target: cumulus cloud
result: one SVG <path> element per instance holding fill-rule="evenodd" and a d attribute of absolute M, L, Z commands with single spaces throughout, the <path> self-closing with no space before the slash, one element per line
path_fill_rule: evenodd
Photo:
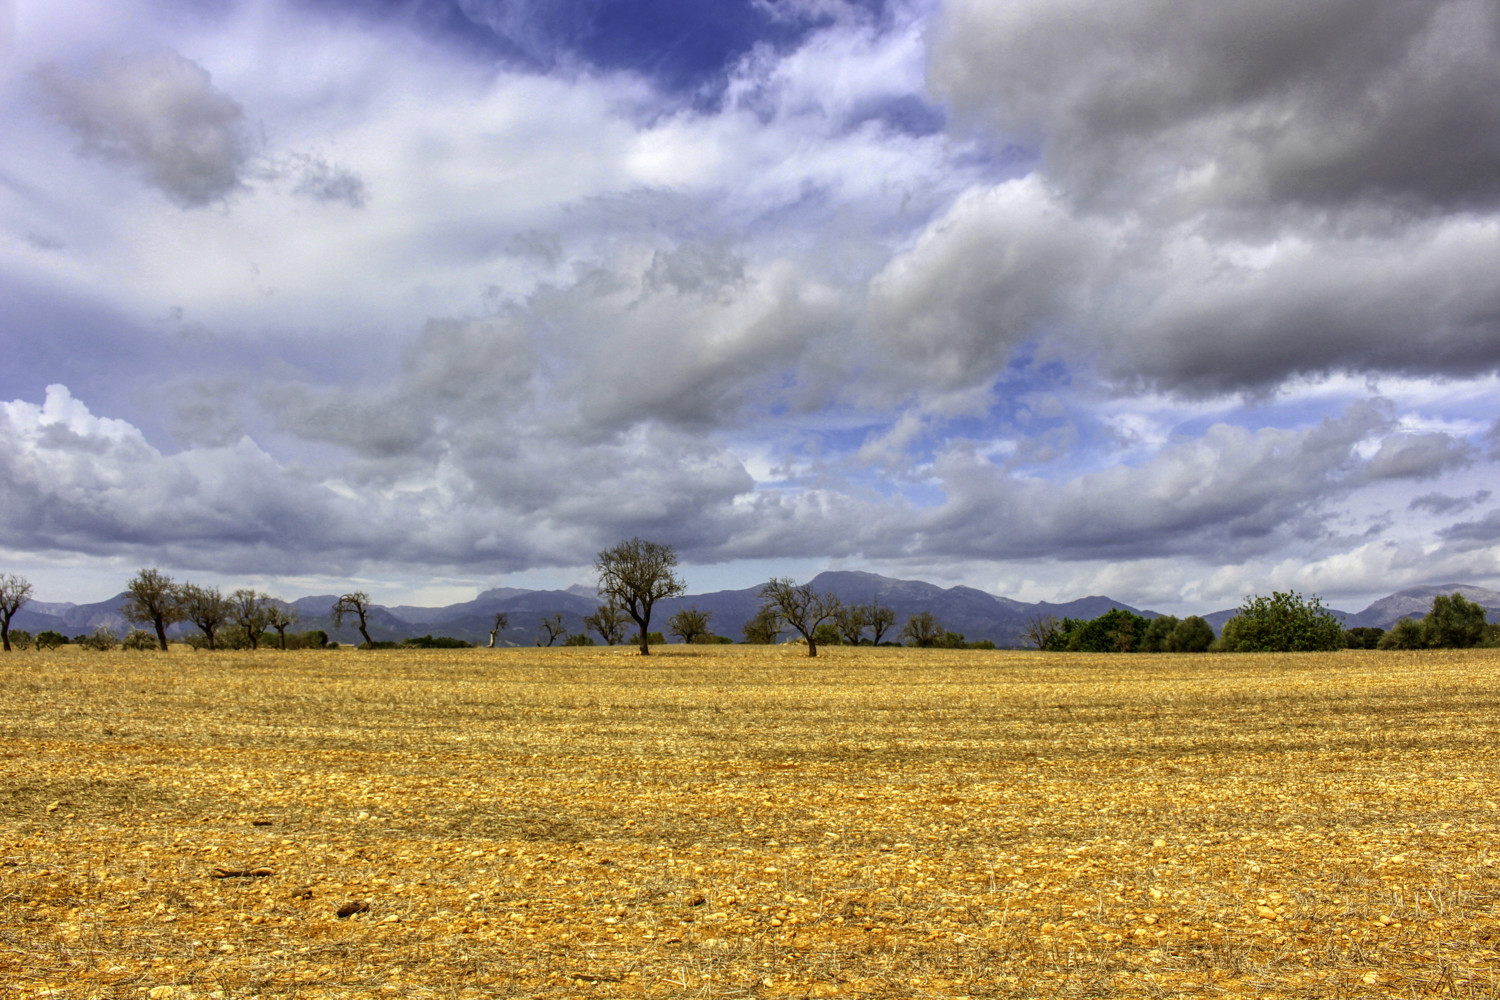
<path fill-rule="evenodd" d="M 52 64 L 41 68 L 38 75 L 51 107 L 76 135 L 83 154 L 102 160 L 126 163 L 141 170 L 148 182 L 184 208 L 200 207 L 221 201 L 243 186 L 242 175 L 250 150 L 242 108 L 233 98 L 214 87 L 207 69 L 171 50 L 146 53 L 118 54 L 103 58 L 79 74 Z"/>

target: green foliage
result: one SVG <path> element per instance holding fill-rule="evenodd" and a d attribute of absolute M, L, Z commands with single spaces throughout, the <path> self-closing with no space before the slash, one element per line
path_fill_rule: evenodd
<path fill-rule="evenodd" d="M 820 645 L 843 645 L 844 637 L 835 623 L 823 623 L 814 630 L 814 639 Z M 852 644 L 857 644 L 857 640 Z"/>
<path fill-rule="evenodd" d="M 1403 618 L 1398 621 L 1378 640 L 1377 648 L 1383 650 L 1412 650 L 1426 648 L 1422 624 L 1415 619 Z"/>
<path fill-rule="evenodd" d="M 784 626 L 781 617 L 773 608 L 761 607 L 751 619 L 744 624 L 742 629 L 746 643 L 764 645 L 776 643 Z"/>
<path fill-rule="evenodd" d="M 99 651 L 106 651 L 114 649 L 119 643 L 119 636 L 111 629 L 102 625 L 95 628 L 92 633 L 76 638 L 76 643 L 84 648 Z"/>
<path fill-rule="evenodd" d="M 1115 608 L 1094 619 L 1083 621 L 1064 618 L 1063 633 L 1059 640 L 1061 647 L 1071 652 L 1089 652 L 1098 653 L 1139 651 L 1149 624 L 1144 617 L 1120 608 Z"/>
<path fill-rule="evenodd" d="M 444 649 L 471 648 L 471 643 L 457 638 L 445 636 L 435 637 L 430 634 L 418 637 L 409 637 L 401 641 L 400 646 L 404 648 L 429 649 Z"/>
<path fill-rule="evenodd" d="M 9 641 L 15 649 L 22 650 L 29 649 L 35 641 L 32 635 L 28 631 L 17 629 L 9 631 Z"/>
<path fill-rule="evenodd" d="M 725 636 L 713 634 L 707 634 L 696 638 L 694 643 L 707 645 L 712 644 L 733 644 L 734 640 Z"/>
<path fill-rule="evenodd" d="M 1438 595 L 1434 597 L 1431 609 L 1422 622 L 1422 632 L 1425 645 L 1431 648 L 1471 648 L 1484 642 L 1488 633 L 1486 612 L 1483 606 L 1465 599 L 1461 593 L 1456 592 L 1451 595 Z"/>
<path fill-rule="evenodd" d="M 53 630 L 47 630 L 38 634 L 35 638 L 35 642 L 38 649 L 45 649 L 49 650 L 68 643 L 68 639 L 63 635 Z"/>
<path fill-rule="evenodd" d="M 1179 622 L 1166 639 L 1165 651 L 1175 653 L 1200 653 L 1209 650 L 1216 638 L 1212 626 L 1200 616 L 1192 615 Z"/>
<path fill-rule="evenodd" d="M 1345 631 L 1346 648 L 1371 650 L 1379 648 L 1379 643 L 1385 634 L 1385 630 L 1377 627 L 1354 627 Z"/>
<path fill-rule="evenodd" d="M 312 630 L 304 632 L 286 635 L 286 649 L 290 650 L 299 649 L 321 649 L 330 648 L 328 634 L 323 630 Z"/>
<path fill-rule="evenodd" d="M 363 650 L 391 650 L 400 648 L 401 644 L 395 641 L 369 641 L 357 644 L 356 649 Z"/>
<path fill-rule="evenodd" d="M 150 651 L 158 648 L 158 641 L 152 634 L 140 629 L 131 629 L 121 642 L 122 649 L 130 651 Z"/>
<path fill-rule="evenodd" d="M 665 644 L 664 633 L 657 631 L 647 632 L 646 639 L 646 645 L 660 645 Z M 639 633 L 636 633 L 627 640 L 627 645 L 641 645 L 641 638 Z"/>
<path fill-rule="evenodd" d="M 596 645 L 595 640 L 585 632 L 568 635 L 562 643 L 563 646 L 571 646 L 575 647 L 590 646 Z"/>
<path fill-rule="evenodd" d="M 1346 641 L 1343 628 L 1336 617 L 1326 610 L 1317 596 L 1305 599 L 1297 592 L 1275 592 L 1269 597 L 1258 595 L 1248 598 L 1224 627 L 1221 647 L 1227 652 L 1272 652 L 1327 651 L 1345 648 Z"/>
<path fill-rule="evenodd" d="M 929 648 L 937 644 L 944 637 L 944 631 L 931 611 L 922 611 L 910 615 L 900 635 L 909 641 L 910 645 L 922 648 Z"/>
<path fill-rule="evenodd" d="M 1167 642 L 1174 629 L 1181 623 L 1175 616 L 1163 615 L 1149 621 L 1139 648 L 1141 652 L 1158 653 L 1167 651 Z"/>

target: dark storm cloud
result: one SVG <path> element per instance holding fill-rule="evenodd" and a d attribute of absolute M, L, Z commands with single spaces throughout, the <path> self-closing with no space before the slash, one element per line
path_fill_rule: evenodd
<path fill-rule="evenodd" d="M 1491 0 L 1333 0 L 1312 4 L 1289 0 L 1229 0 L 1189 5 L 1176 0 L 1129 0 L 1120 3 L 954 0 L 942 15 L 930 74 L 935 85 L 961 112 L 1012 141 L 1039 146 L 1051 176 L 1084 202 L 1126 206 L 1165 195 L 1245 207 L 1286 203 L 1331 207 L 1371 197 L 1435 209 L 1494 206 L 1500 198 L 1500 11 Z"/>
<path fill-rule="evenodd" d="M 107 56 L 78 74 L 51 64 L 37 72 L 51 109 L 75 132 L 83 154 L 104 161 L 125 163 L 141 170 L 147 181 L 184 208 L 200 207 L 222 200 L 243 186 L 241 175 L 249 154 L 243 111 L 236 101 L 214 87 L 209 73 L 201 66 L 173 51 Z"/>

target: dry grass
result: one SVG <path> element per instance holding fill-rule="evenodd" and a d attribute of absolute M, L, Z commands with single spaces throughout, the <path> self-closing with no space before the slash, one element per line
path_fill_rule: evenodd
<path fill-rule="evenodd" d="M 814 661 L 791 649 L 676 647 L 644 660 L 615 649 L 219 654 L 27 653 L 4 657 L 0 720 L 0 992 L 26 997 L 997 996 L 1496 997 L 1500 659 L 1493 653 L 1091 658 L 1007 653 L 828 649 Z M 272 875 L 212 878 L 213 871 L 262 868 Z M 369 910 L 341 920 L 336 907 L 366 900 Z"/>

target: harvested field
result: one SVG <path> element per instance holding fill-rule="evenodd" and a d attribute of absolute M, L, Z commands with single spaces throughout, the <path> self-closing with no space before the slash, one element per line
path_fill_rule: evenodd
<path fill-rule="evenodd" d="M 1110 656 L 826 648 L 812 661 L 797 647 L 666 647 L 647 660 L 613 649 L 216 654 L 20 653 L 5 657 L 0 713 L 0 992 L 23 997 L 1022 997 L 1026 996 L 1495 997 L 1500 973 L 1500 658 L 1494 651 L 1233 656 Z"/>

